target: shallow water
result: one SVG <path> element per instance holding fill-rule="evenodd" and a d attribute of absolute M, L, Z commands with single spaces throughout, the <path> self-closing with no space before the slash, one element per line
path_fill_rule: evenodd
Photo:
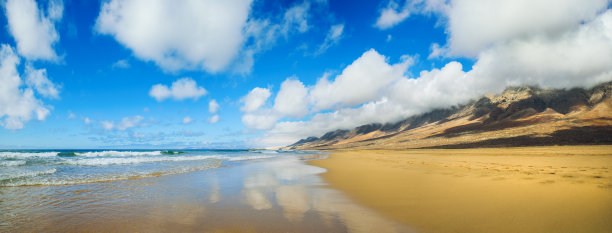
<path fill-rule="evenodd" d="M 130 179 L 68 185 L 51 185 L 0 187 L 0 219 L 0 231 L 24 231 L 29 232 L 52 231 L 102 232 L 115 231 L 176 232 L 244 231 L 267 232 L 407 232 L 411 229 L 391 221 L 364 207 L 357 205 L 341 193 L 328 187 L 319 176 L 325 169 L 305 164 L 305 160 L 327 155 L 308 156 L 294 153 L 286 153 L 257 159 L 234 156 L 223 157 L 218 167 L 184 173 L 137 179 Z M 256 153 L 267 156 L 271 154 Z"/>
<path fill-rule="evenodd" d="M 49 185 L 59 185 L 109 181 L 184 173 L 193 171 L 217 168 L 224 162 L 230 162 L 272 158 L 282 154 L 287 156 L 298 155 L 304 152 L 282 152 L 262 150 L 202 150 L 168 151 L 155 150 L 143 151 L 123 151 L 111 150 L 103 151 L 79 150 L 77 151 L 0 151 L 0 186 Z"/>

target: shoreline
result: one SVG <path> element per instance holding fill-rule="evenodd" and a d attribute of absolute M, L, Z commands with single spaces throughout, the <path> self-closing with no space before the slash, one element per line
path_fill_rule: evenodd
<path fill-rule="evenodd" d="M 231 163 L 221 167 L 178 174 L 144 178 L 69 185 L 26 186 L 0 187 L 0 194 L 3 198 L 0 207 L 0 232 L 131 232 L 135 231 L 156 232 L 411 232 L 406 227 L 351 201 L 339 191 L 327 188 L 318 174 L 325 172 L 323 168 L 307 165 L 305 160 L 317 158 L 321 155 L 291 155 L 272 158 Z"/>
<path fill-rule="evenodd" d="M 309 164 L 327 169 L 328 173 L 320 174 L 331 188 L 341 191 L 357 203 L 372 209 L 389 218 L 422 232 L 608 232 L 612 231 L 612 180 L 612 146 L 551 146 L 545 147 L 483 148 L 475 149 L 419 149 L 397 150 L 344 150 L 330 151 L 327 159 L 308 161 Z"/>

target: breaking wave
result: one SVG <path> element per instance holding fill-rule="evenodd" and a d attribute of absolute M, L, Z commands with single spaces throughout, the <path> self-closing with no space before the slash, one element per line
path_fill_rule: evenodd
<path fill-rule="evenodd" d="M 79 152 L 73 153 L 77 156 L 92 157 L 105 157 L 103 156 L 109 157 L 113 156 L 118 157 L 141 156 L 149 156 L 162 155 L 162 151 L 95 151 L 91 152 Z"/>
<path fill-rule="evenodd" d="M 133 164 L 153 162 L 174 161 L 194 161 L 198 160 L 219 159 L 219 156 L 188 156 L 180 157 L 162 156 L 160 157 L 142 157 L 120 158 L 102 158 L 80 159 L 74 159 L 62 161 L 61 163 L 66 164 L 72 165 L 89 166 L 112 165 Z"/>
<path fill-rule="evenodd" d="M 0 152 L 0 158 L 13 158 L 22 159 L 33 158 L 52 157 L 57 156 L 58 152 Z"/>

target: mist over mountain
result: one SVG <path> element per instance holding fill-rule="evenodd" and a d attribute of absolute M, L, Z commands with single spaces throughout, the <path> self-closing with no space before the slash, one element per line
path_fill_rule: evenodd
<path fill-rule="evenodd" d="M 568 89 L 545 89 L 528 86 L 509 87 L 501 93 L 494 95 L 487 95 L 463 105 L 438 109 L 422 114 L 412 116 L 398 122 L 385 124 L 375 123 L 363 125 L 350 130 L 340 129 L 329 132 L 319 137 L 313 136 L 300 140 L 284 149 L 373 149 L 380 148 L 395 149 L 418 148 L 456 148 L 524 146 L 600 144 L 612 144 L 612 82 L 606 82 L 589 89 L 578 88 Z"/>

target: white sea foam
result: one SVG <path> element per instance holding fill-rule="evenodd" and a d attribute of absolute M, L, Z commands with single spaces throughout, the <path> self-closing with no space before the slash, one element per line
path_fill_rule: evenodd
<path fill-rule="evenodd" d="M 278 154 L 278 151 L 272 150 L 262 150 L 261 153 L 268 154 Z"/>
<path fill-rule="evenodd" d="M 0 166 L 18 166 L 25 165 L 26 163 L 26 161 L 21 160 L 18 160 L 14 161 L 0 161 Z"/>
<path fill-rule="evenodd" d="M 246 156 L 230 157 L 225 158 L 229 161 L 239 161 L 248 160 L 263 159 L 276 157 L 277 156 L 263 155 L 250 155 Z"/>
<path fill-rule="evenodd" d="M 84 159 L 82 158 L 72 159 L 68 159 L 62 162 L 62 163 L 71 165 L 90 166 L 110 165 L 133 164 L 152 162 L 173 161 L 192 161 L 212 159 L 219 159 L 222 157 L 212 155 L 214 156 L 170 156 L 148 157 L 140 157 L 118 158 L 88 158 Z"/>
<path fill-rule="evenodd" d="M 149 156 L 160 155 L 163 153 L 160 151 L 96 151 L 94 152 L 82 152 L 74 153 L 78 156 L 91 157 L 105 157 L 103 156 L 109 157 L 114 156 L 118 157 L 139 156 Z"/>
<path fill-rule="evenodd" d="M 4 174 L 5 173 L 0 173 L 0 181 L 4 181 L 17 179 L 33 177 L 44 175 L 52 174 L 56 172 L 58 170 L 55 168 L 50 168 L 52 169 L 38 170 L 34 170 L 16 169 L 12 170 L 8 173 Z"/>
<path fill-rule="evenodd" d="M 28 179 L 8 179 L 0 178 L 0 186 L 18 186 L 41 185 L 63 185 L 78 184 L 122 180 L 134 178 L 141 178 L 165 175 L 179 174 L 201 170 L 216 168 L 222 164 L 217 160 L 204 164 L 196 164 L 189 166 L 176 167 L 171 169 L 163 170 L 155 170 L 136 172 L 131 172 L 120 174 L 106 174 L 98 176 L 55 177 L 46 177 L 24 176 L 18 178 L 30 178 Z M 55 172 L 54 168 L 52 173 L 41 173 L 37 175 L 46 174 L 50 174 Z"/>
<path fill-rule="evenodd" d="M 57 156 L 59 152 L 0 152 L 0 158 L 27 158 L 46 157 L 50 157 Z"/>

